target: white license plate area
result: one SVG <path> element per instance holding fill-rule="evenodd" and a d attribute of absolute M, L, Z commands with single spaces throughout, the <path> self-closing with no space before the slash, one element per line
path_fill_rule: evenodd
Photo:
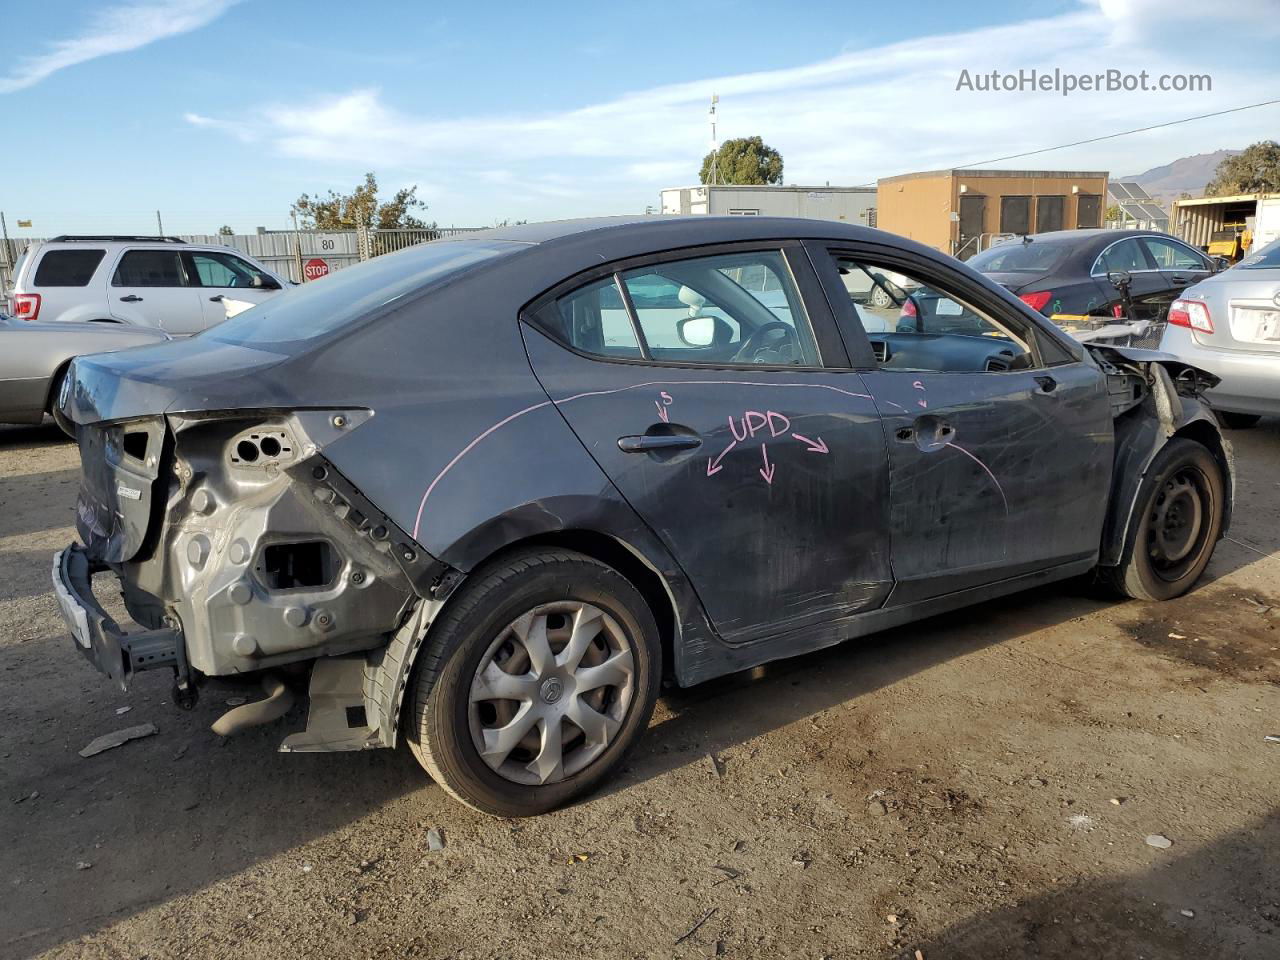
<path fill-rule="evenodd" d="M 1243 307 L 1236 306 L 1231 309 L 1231 327 L 1232 335 L 1237 341 L 1255 343 L 1264 343 L 1280 345 L 1280 309 Z"/>

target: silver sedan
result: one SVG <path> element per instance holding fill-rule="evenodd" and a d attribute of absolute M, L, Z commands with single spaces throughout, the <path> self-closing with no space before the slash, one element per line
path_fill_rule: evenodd
<path fill-rule="evenodd" d="M 158 329 L 113 323 L 31 322 L 13 319 L 0 312 L 0 423 L 40 423 L 56 398 L 62 378 L 72 358 L 84 354 L 112 352 L 135 346 L 154 344 L 170 338 Z"/>
<path fill-rule="evenodd" d="M 1205 394 L 1226 427 L 1243 428 L 1254 425 L 1262 415 L 1280 415 L 1280 239 L 1255 252 L 1235 266 L 1189 288 L 1171 305 L 1160 348 L 1221 378 L 1221 383 Z"/>

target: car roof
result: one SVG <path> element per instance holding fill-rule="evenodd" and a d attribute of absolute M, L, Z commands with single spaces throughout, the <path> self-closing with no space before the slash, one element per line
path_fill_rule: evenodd
<path fill-rule="evenodd" d="M 652 235 L 656 239 L 668 233 L 678 233 L 697 242 L 727 240 L 726 233 L 736 234 L 735 238 L 829 237 L 839 239 L 872 239 L 885 237 L 883 232 L 837 221 L 801 218 L 749 216 L 667 215 L 663 214 L 602 217 L 559 220 L 506 226 L 464 234 L 444 241 L 453 242 L 472 240 L 502 240 L 535 244 L 547 244 L 596 232 L 626 229 L 634 237 Z"/>

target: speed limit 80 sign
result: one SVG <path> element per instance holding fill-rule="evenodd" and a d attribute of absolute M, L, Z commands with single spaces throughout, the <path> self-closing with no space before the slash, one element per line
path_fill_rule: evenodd
<path fill-rule="evenodd" d="M 325 260 L 320 258 L 311 258 L 304 263 L 303 270 L 303 276 L 306 281 L 310 281 L 319 279 L 325 276 L 329 273 L 329 266 Z"/>

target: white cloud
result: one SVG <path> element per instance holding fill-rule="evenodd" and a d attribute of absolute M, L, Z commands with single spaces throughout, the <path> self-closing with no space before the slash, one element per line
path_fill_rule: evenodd
<path fill-rule="evenodd" d="M 1202 32 L 1197 43 L 1148 48 L 1128 30 L 1144 21 L 1154 0 L 1082 0 L 1078 9 L 1061 15 L 941 36 L 928 36 L 850 52 L 793 68 L 726 75 L 654 87 L 583 107 L 559 111 L 490 114 L 444 119 L 392 105 L 381 91 L 369 87 L 317 97 L 309 103 L 273 104 L 252 113 L 255 134 L 284 158 L 331 169 L 340 180 L 354 170 L 375 169 L 386 174 L 409 172 L 421 182 L 449 185 L 441 200 L 475 210 L 478 218 L 507 215 L 540 217 L 644 208 L 659 187 L 694 181 L 708 144 L 707 103 L 711 92 L 720 94 L 720 138 L 758 134 L 784 153 L 788 183 L 860 183 L 901 172 L 964 164 L 1265 99 L 1280 77 L 1274 58 L 1241 56 L 1239 33 L 1222 36 L 1220 47 L 1232 51 L 1214 62 L 1212 37 Z M 1145 134 L 1020 161 L 1028 168 L 1106 169 L 1126 175 L 1189 153 L 1248 143 L 1243 133 L 1278 117 L 1274 109 Z M 956 91 L 959 73 L 1041 69 L 1096 74 L 1111 67 L 1160 74 L 1213 72 L 1213 93 L 989 93 Z M 1200 0 L 1160 0 L 1163 19 L 1198 15 Z"/>
<path fill-rule="evenodd" d="M 6 76 L 0 77 L 0 93 L 9 93 L 32 86 L 60 70 L 104 56 L 134 50 L 159 40 L 199 29 L 218 17 L 240 0 L 152 0 L 148 2 L 125 3 L 99 10 L 82 32 L 71 38 L 50 43 L 43 52 L 17 59 Z"/>

